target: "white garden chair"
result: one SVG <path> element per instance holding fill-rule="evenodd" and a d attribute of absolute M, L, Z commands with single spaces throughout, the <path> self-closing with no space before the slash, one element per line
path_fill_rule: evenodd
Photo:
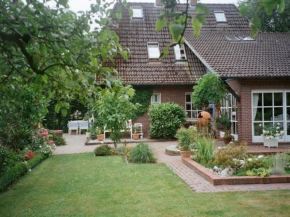
<path fill-rule="evenodd" d="M 69 122 L 68 123 L 68 127 L 69 133 L 70 135 L 72 131 L 75 130 L 76 130 L 76 133 L 77 135 L 79 130 L 77 129 L 79 129 L 78 122 L 75 122 L 71 121 Z"/>
<path fill-rule="evenodd" d="M 81 133 L 81 130 L 88 130 L 89 129 L 89 125 L 88 121 L 80 121 L 79 124 L 79 133 Z"/>

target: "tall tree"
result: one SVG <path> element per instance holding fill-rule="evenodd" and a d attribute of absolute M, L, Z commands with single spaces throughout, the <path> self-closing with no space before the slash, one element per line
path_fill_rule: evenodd
<path fill-rule="evenodd" d="M 274 8 L 274 12 L 269 15 L 268 15 L 265 10 L 261 10 L 263 9 L 262 4 L 264 3 L 260 0 L 246 0 L 239 2 L 239 4 L 240 5 L 246 4 L 250 6 L 246 12 L 245 16 L 250 20 L 253 20 L 256 16 L 260 18 L 261 24 L 261 31 L 266 32 L 290 32 L 290 0 L 285 0 L 285 8 L 283 13 L 278 13 L 278 8 Z"/>

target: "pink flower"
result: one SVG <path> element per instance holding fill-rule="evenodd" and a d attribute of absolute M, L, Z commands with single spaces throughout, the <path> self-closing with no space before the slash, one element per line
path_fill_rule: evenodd
<path fill-rule="evenodd" d="M 39 132 L 38 131 L 36 135 L 38 136 L 41 136 L 41 133 Z"/>
<path fill-rule="evenodd" d="M 54 141 L 52 140 L 50 140 L 50 144 L 53 145 L 54 143 Z"/>

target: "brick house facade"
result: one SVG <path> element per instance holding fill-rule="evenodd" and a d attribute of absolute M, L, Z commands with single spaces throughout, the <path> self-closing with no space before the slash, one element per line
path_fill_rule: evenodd
<path fill-rule="evenodd" d="M 123 8 L 123 14 L 122 19 L 118 21 L 118 28 L 114 29 L 120 38 L 121 45 L 129 48 L 131 52 L 127 61 L 117 57 L 113 65 L 116 68 L 123 83 L 135 86 L 142 85 L 149 85 L 153 87 L 153 93 L 161 93 L 161 102 L 175 102 L 186 109 L 186 94 L 191 93 L 197 80 L 207 73 L 215 73 L 228 83 L 231 88 L 231 92 L 236 98 L 231 96 L 231 101 L 226 103 L 223 109 L 228 111 L 233 124 L 232 133 L 236 135 L 239 140 L 246 141 L 250 144 L 262 142 L 260 132 L 257 126 L 279 122 L 283 125 L 286 136 L 279 142 L 290 142 L 290 38 L 290 34 L 284 33 L 261 33 L 254 39 L 250 38 L 251 32 L 248 27 L 248 20 L 240 16 L 236 6 L 231 4 L 207 4 L 210 13 L 199 37 L 194 37 L 191 25 L 189 24 L 184 36 L 185 42 L 184 47 L 180 46 L 176 49 L 170 46 L 168 57 L 162 60 L 157 57 L 165 47 L 171 43 L 171 37 L 167 27 L 155 33 L 155 22 L 163 7 L 157 6 L 153 3 L 127 3 L 134 12 L 132 19 L 128 14 L 127 9 Z M 149 118 L 147 113 L 134 121 L 143 124 L 144 133 L 148 136 L 149 124 Z M 196 13 L 194 5 L 189 8 L 189 14 L 194 17 Z M 185 10 L 186 4 L 180 4 L 176 6 L 178 10 Z"/>

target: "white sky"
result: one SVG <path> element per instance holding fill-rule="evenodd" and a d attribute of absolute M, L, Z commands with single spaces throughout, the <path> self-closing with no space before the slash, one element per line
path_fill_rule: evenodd
<path fill-rule="evenodd" d="M 95 0 L 69 0 L 70 9 L 76 12 L 82 10 L 87 10 L 90 8 L 90 4 L 95 3 Z M 202 0 L 199 2 L 206 3 L 232 3 L 237 4 L 238 0 Z M 126 0 L 129 2 L 155 2 L 155 0 Z M 187 1 L 185 0 L 180 0 L 183 1 Z"/>

